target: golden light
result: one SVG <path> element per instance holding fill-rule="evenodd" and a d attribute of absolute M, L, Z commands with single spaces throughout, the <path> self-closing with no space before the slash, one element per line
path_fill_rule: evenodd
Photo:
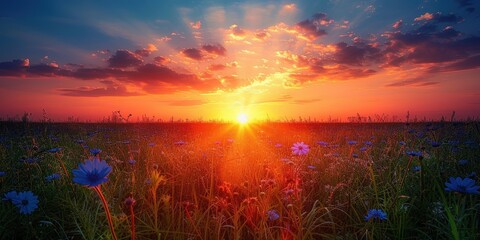
<path fill-rule="evenodd" d="M 249 123 L 248 122 L 248 118 L 246 114 L 242 113 L 238 115 L 237 118 L 238 123 L 243 124 Z"/>

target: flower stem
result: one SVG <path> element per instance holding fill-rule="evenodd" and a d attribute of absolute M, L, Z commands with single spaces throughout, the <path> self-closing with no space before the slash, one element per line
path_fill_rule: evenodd
<path fill-rule="evenodd" d="M 131 239 L 134 240 L 136 239 L 135 232 L 135 217 L 133 209 L 133 204 L 128 208 L 130 208 L 131 220 Z"/>
<path fill-rule="evenodd" d="M 93 187 L 93 188 L 96 192 L 100 198 L 103 204 L 104 209 L 106 213 L 109 226 L 111 232 L 114 240 L 118 240 L 118 239 L 115 232 L 111 215 L 110 211 L 108 207 L 108 204 L 100 188 L 100 186 L 95 186 L 97 187 Z"/>

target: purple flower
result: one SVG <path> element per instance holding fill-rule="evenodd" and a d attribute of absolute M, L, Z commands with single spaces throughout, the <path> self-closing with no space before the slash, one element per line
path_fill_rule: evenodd
<path fill-rule="evenodd" d="M 298 143 L 294 143 L 292 147 L 291 146 L 292 154 L 297 155 L 306 155 L 309 151 L 310 150 L 308 145 L 303 142 L 296 142 Z"/>
<path fill-rule="evenodd" d="M 268 210 L 267 212 L 267 216 L 269 221 L 274 221 L 280 218 L 280 217 L 279 213 L 275 210 Z"/>
<path fill-rule="evenodd" d="M 448 182 L 445 183 L 446 187 L 445 190 L 455 192 L 467 194 L 480 194 L 479 190 L 480 186 L 476 185 L 474 180 L 469 178 L 465 178 L 463 179 L 459 177 L 456 178 L 450 177 Z"/>

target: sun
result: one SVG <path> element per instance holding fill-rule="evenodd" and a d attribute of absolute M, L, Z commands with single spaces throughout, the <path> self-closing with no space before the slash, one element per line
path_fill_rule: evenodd
<path fill-rule="evenodd" d="M 242 113 L 238 115 L 237 118 L 238 123 L 243 124 L 249 123 L 248 122 L 248 118 L 246 114 Z"/>

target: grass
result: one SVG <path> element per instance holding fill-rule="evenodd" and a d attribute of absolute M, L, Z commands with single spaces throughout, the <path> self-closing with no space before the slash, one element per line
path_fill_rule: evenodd
<path fill-rule="evenodd" d="M 119 239 L 130 239 L 134 230 L 137 239 L 480 239 L 480 211 L 479 196 L 444 191 L 445 183 L 449 177 L 469 177 L 478 181 L 473 172 L 480 172 L 480 135 L 477 122 L 461 123 L 379 123 L 363 124 L 273 123 L 241 125 L 213 123 L 116 124 L 44 123 L 23 123 L 1 122 L 0 127 L 0 170 L 6 173 L 0 177 L 0 195 L 12 191 L 33 191 L 40 200 L 38 208 L 30 215 L 22 215 L 14 205 L 7 201 L 0 203 L 0 239 L 111 239 L 112 235 L 109 229 L 102 202 L 95 192 L 72 182 L 72 170 L 90 156 L 89 148 L 101 148 L 100 158 L 106 161 L 113 169 L 108 181 L 101 186 L 112 215 L 113 226 Z M 364 219 L 369 209 L 381 209 L 389 215 L 386 221 Z M 307 155 L 295 156 L 290 148 L 295 142 L 304 142 L 311 147 Z M 62 178 L 49 182 L 44 179 L 53 173 L 60 173 Z M 129 196 L 136 200 L 132 209 L 124 203 Z M 269 219 L 267 211 L 275 211 L 280 217 L 275 220 Z M 422 157 L 407 155 L 407 151 L 422 152 Z M 51 153 L 47 150 L 58 147 L 63 149 L 57 153 Z M 431 141 L 442 143 L 437 147 L 432 146 Z M 320 145 L 319 141 L 327 142 L 328 146 Z"/>

